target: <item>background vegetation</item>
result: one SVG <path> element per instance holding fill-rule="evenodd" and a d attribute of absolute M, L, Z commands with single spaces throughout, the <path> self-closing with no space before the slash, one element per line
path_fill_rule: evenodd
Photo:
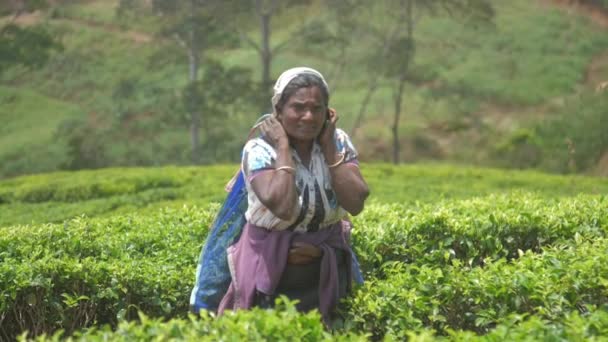
<path fill-rule="evenodd" d="M 536 168 L 559 173 L 582 172 L 601 174 L 606 173 L 606 95 L 595 89 L 608 79 L 608 37 L 601 5 L 592 1 L 568 6 L 559 1 L 473 1 L 461 12 L 457 0 L 446 0 L 429 9 L 423 3 L 415 5 L 415 24 L 412 37 L 400 35 L 405 28 L 393 23 L 400 3 L 388 1 L 372 6 L 360 1 L 291 1 L 275 8 L 269 5 L 275 1 L 237 1 L 233 7 L 189 8 L 187 3 L 165 8 L 162 1 L 58 1 L 27 1 L 18 16 L 10 6 L 4 5 L 6 15 L 0 25 L 35 29 L 50 35 L 61 48 L 49 50 L 48 57 L 32 65 L 8 64 L 0 70 L 0 114 L 6 123 L 0 129 L 0 176 L 98 167 L 178 165 L 237 161 L 248 128 L 262 112 L 268 110 L 269 84 L 283 69 L 296 65 L 310 65 L 325 73 L 333 89 L 331 102 L 341 113 L 340 125 L 352 135 L 364 161 L 392 161 L 396 152 L 400 161 L 438 160 L 513 168 Z M 259 27 L 264 14 L 269 17 L 268 47 L 264 45 Z M 193 28 L 204 41 L 189 44 L 184 33 Z M 400 89 L 399 121 L 394 123 L 396 90 Z M 204 19 L 213 11 L 222 23 Z M 398 88 L 397 75 L 404 75 L 402 88 Z M 399 136 L 397 153 L 393 137 L 396 131 Z M 199 129 L 196 138 L 191 133 L 194 125 Z"/>

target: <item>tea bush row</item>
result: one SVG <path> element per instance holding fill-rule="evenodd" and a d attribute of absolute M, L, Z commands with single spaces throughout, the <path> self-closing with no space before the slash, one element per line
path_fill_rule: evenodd
<path fill-rule="evenodd" d="M 539 251 L 544 246 L 549 246 L 556 242 L 570 241 L 577 237 L 605 237 L 608 233 L 608 196 L 587 195 L 549 200 L 540 196 L 527 193 L 518 193 L 509 195 L 494 195 L 458 201 L 444 201 L 434 204 L 426 204 L 415 207 L 397 204 L 375 204 L 367 207 L 363 214 L 354 218 L 353 238 L 358 257 L 368 272 L 377 274 L 381 266 L 388 261 L 400 261 L 417 264 L 450 265 L 454 259 L 471 266 L 480 265 L 503 258 L 512 259 L 517 257 L 521 251 Z"/>
<path fill-rule="evenodd" d="M 452 265 L 439 266 L 431 264 L 419 266 L 395 262 L 384 265 L 387 279 L 369 279 L 348 303 L 347 317 L 357 332 L 366 332 L 378 337 L 388 334 L 401 337 L 401 332 L 431 327 L 444 335 L 449 330 L 469 330 L 479 333 L 486 333 L 513 314 L 534 314 L 553 323 L 559 321 L 569 312 L 577 311 L 586 312 L 591 307 L 601 307 L 608 310 L 608 238 L 598 238 L 590 240 L 580 240 L 572 245 L 545 247 L 541 253 L 521 252 L 521 257 L 510 262 L 504 259 L 489 263 L 483 267 L 469 267 L 456 260 Z"/>
<path fill-rule="evenodd" d="M 153 215 L 137 214 L 103 218 L 76 218 L 65 223 L 6 227 L 0 229 L 0 334 L 8 339 L 26 329 L 35 334 L 63 329 L 69 334 L 85 326 L 109 324 L 114 327 L 122 318 L 134 319 L 138 310 L 148 315 L 167 318 L 185 315 L 199 251 L 217 208 L 217 204 L 202 208 L 188 207 L 161 210 Z M 415 270 L 439 271 L 449 275 L 437 278 L 437 285 L 452 282 L 461 287 L 464 281 L 452 274 L 479 272 L 510 267 L 505 257 L 517 264 L 519 255 L 533 255 L 553 246 L 576 246 L 589 239 L 603 240 L 606 226 L 606 198 L 601 196 L 581 196 L 545 202 L 542 197 L 529 194 L 494 196 L 460 201 L 447 201 L 410 208 L 403 205 L 371 205 L 362 216 L 355 218 L 354 244 L 370 283 L 388 291 L 377 299 L 392 297 L 393 283 L 401 281 L 389 265 L 399 265 L 407 270 L 402 277 L 406 277 Z M 436 297 L 418 303 L 429 308 L 439 305 Z M 524 252 L 528 232 L 532 232 L 529 252 Z M 416 317 L 427 317 L 428 311 L 420 311 Z M 465 319 L 464 327 L 478 327 Z M 441 329 L 453 326 L 437 321 Z M 432 287 L 434 283 L 425 281 L 422 285 Z M 507 313 L 496 311 L 497 317 Z"/>
<path fill-rule="evenodd" d="M 179 210 L 165 210 L 153 216 L 143 216 L 135 215 L 105 219 L 78 218 L 59 224 L 0 228 L 0 339 L 10 339 L 25 328 L 35 334 L 53 331 L 60 328 L 70 332 L 92 324 L 115 324 L 121 318 L 134 318 L 138 309 L 150 315 L 166 317 L 183 316 L 188 312 L 188 295 L 192 285 L 197 257 L 205 237 L 215 209 L 208 210 L 186 207 Z"/>
<path fill-rule="evenodd" d="M 115 330 L 107 326 L 99 329 L 95 328 L 77 333 L 73 336 L 67 337 L 60 331 L 53 335 L 44 335 L 33 339 L 38 342 L 78 341 L 123 342 L 140 340 L 179 341 L 239 341 L 243 340 L 252 341 L 282 340 L 293 341 L 367 341 L 370 336 L 363 334 L 354 334 L 341 331 L 336 331 L 331 334 L 324 330 L 320 322 L 320 316 L 315 312 L 304 314 L 295 312 L 290 302 L 279 305 L 276 309 L 266 310 L 255 309 L 248 311 L 242 311 L 217 318 L 204 313 L 199 317 L 191 316 L 187 319 L 174 319 L 167 321 L 150 318 L 140 313 L 139 321 L 121 322 Z M 419 331 L 399 331 L 398 336 L 389 334 L 384 337 L 385 341 L 401 341 L 405 335 L 412 342 L 449 341 L 495 342 L 510 341 L 603 341 L 608 335 L 608 312 L 600 309 L 581 314 L 577 311 L 566 313 L 562 321 L 550 322 L 536 315 L 515 314 L 510 316 L 486 335 L 479 335 L 472 331 L 449 330 L 447 336 L 437 336 L 435 331 L 426 328 Z M 23 334 L 18 341 L 23 342 L 29 339 Z"/>
<path fill-rule="evenodd" d="M 48 174 L 25 176 L 0 182 L 0 203 L 80 202 L 93 199 L 106 198 L 114 196 L 134 194 L 152 189 L 175 188 L 181 188 L 186 185 L 207 187 L 211 189 L 221 190 L 222 184 L 229 178 L 234 166 L 210 166 L 201 168 L 187 167 L 179 168 L 175 167 L 153 168 L 131 168 L 96 170 L 73 172 L 60 172 Z"/>
<path fill-rule="evenodd" d="M 257 308 L 252 310 L 229 313 L 218 318 L 205 312 L 199 317 L 191 316 L 187 319 L 173 319 L 167 322 L 140 314 L 139 321 L 121 322 L 115 330 L 110 327 L 105 327 L 78 333 L 68 340 L 75 341 L 125 341 L 139 341 L 143 340 L 170 341 L 309 341 L 367 341 L 365 336 L 349 333 L 340 333 L 330 334 L 321 323 L 320 316 L 316 310 L 305 314 L 298 313 L 292 303 L 288 301 L 280 301 L 276 308 L 265 310 Z M 52 336 L 43 336 L 35 340 L 41 342 L 62 341 L 63 337 L 60 332 Z"/>
<path fill-rule="evenodd" d="M 90 217 L 106 216 L 135 211 L 154 211 L 167 206 L 178 207 L 185 203 L 205 205 L 211 202 L 219 202 L 225 197 L 224 186 L 238 168 L 235 164 L 218 166 L 108 169 L 73 172 L 62 172 L 0 180 L 0 226 L 59 222 L 84 214 Z M 598 178 L 575 176 L 558 176 L 529 171 L 510 171 L 446 165 L 410 165 L 398 166 L 383 164 L 363 164 L 362 171 L 372 191 L 371 200 L 383 203 L 400 203 L 411 207 L 421 203 L 435 203 L 441 199 L 459 199 L 490 195 L 494 193 L 510 193 L 516 190 L 530 191 L 550 199 L 557 197 L 576 195 L 580 193 L 595 194 L 608 194 L 608 183 Z"/>

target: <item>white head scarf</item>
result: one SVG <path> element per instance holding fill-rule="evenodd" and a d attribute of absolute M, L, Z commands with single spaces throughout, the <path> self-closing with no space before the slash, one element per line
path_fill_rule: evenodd
<path fill-rule="evenodd" d="M 282 73 L 277 80 L 274 86 L 274 93 L 271 100 L 272 104 L 273 112 L 276 116 L 276 107 L 281 97 L 286 86 L 296 77 L 303 74 L 310 74 L 319 77 L 322 81 L 324 85 L 329 93 L 329 88 L 322 74 L 316 70 L 311 68 L 305 67 L 296 67 L 287 70 Z"/>

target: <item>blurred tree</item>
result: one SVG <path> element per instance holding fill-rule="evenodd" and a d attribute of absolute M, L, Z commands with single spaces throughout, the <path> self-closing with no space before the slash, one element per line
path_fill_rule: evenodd
<path fill-rule="evenodd" d="M 330 37 L 319 33 L 324 31 L 326 24 L 318 20 L 314 17 L 304 18 L 298 23 L 291 22 L 289 34 L 285 35 L 281 41 L 273 42 L 272 18 L 291 8 L 300 7 L 298 11 L 306 12 L 306 7 L 311 6 L 311 0 L 250 0 L 249 3 L 243 1 L 240 12 L 246 15 L 253 13 L 258 22 L 259 32 L 259 39 L 253 38 L 245 29 L 238 20 L 234 22 L 235 31 L 240 33 L 240 37 L 252 47 L 256 50 L 260 58 L 260 64 L 261 96 L 264 101 L 262 108 L 263 112 L 268 110 L 268 103 L 267 99 L 272 87 L 272 63 L 275 58 L 288 47 L 294 47 L 299 44 L 308 43 L 319 43 L 319 41 L 314 41 L 319 37 Z"/>
<path fill-rule="evenodd" d="M 169 39 L 178 44 L 187 55 L 189 68 L 188 75 L 189 85 L 184 89 L 189 102 L 199 104 L 184 107 L 189 110 L 192 162 L 199 163 L 201 159 L 201 144 L 200 129 L 203 122 L 202 116 L 210 114 L 203 112 L 203 98 L 198 96 L 203 93 L 189 91 L 189 89 L 200 88 L 199 72 L 203 63 L 207 63 L 211 61 L 207 55 L 210 50 L 214 48 L 232 46 L 238 43 L 238 37 L 226 23 L 230 21 L 234 12 L 238 10 L 240 1 L 234 0 L 121 0 L 117 8 L 117 15 L 122 16 L 141 13 L 148 9 L 153 11 L 157 16 L 159 24 L 158 34 L 165 39 Z M 205 86 L 212 84 L 215 88 L 220 80 L 211 80 Z"/>
<path fill-rule="evenodd" d="M 362 0 L 327 0 L 328 6 L 335 12 L 343 12 L 346 7 L 351 9 L 340 21 L 350 29 L 346 33 L 353 37 L 369 36 L 376 44 L 363 50 L 368 52 L 362 56 L 362 60 L 357 62 L 364 64 L 368 75 L 368 87 L 350 133 L 355 135 L 368 105 L 381 81 L 385 81 L 393 90 L 393 97 L 394 113 L 391 127 L 393 148 L 392 159 L 395 164 L 399 163 L 400 155 L 399 126 L 401 115 L 404 91 L 410 75 L 409 69 L 414 60 L 416 50 L 415 29 L 420 19 L 425 15 L 450 15 L 466 23 L 489 23 L 495 14 L 490 0 L 388 0 L 380 2 L 370 2 Z M 384 18 L 380 22 L 369 20 L 369 18 Z"/>
<path fill-rule="evenodd" d="M 37 10 L 47 9 L 48 5 L 45 0 L 11 0 L 8 5 L 4 3 L 2 10 L 11 16 L 7 23 L 0 26 L 0 73 L 13 66 L 20 65 L 29 68 L 39 67 L 45 64 L 53 51 L 57 51 L 62 49 L 62 45 L 42 26 L 38 25 L 30 27 L 22 27 L 17 24 L 17 19 L 23 14 Z"/>
<path fill-rule="evenodd" d="M 182 93 L 181 104 L 185 109 L 183 113 L 191 113 L 198 109 L 206 114 L 202 126 L 206 143 L 202 146 L 202 155 L 205 162 L 233 160 L 238 157 L 242 142 L 238 137 L 243 135 L 243 131 L 239 129 L 233 129 L 239 126 L 234 121 L 234 115 L 240 112 L 239 107 L 250 103 L 248 95 L 254 93 L 252 79 L 250 70 L 240 67 L 225 67 L 218 61 L 208 60 L 199 80 L 188 84 Z"/>

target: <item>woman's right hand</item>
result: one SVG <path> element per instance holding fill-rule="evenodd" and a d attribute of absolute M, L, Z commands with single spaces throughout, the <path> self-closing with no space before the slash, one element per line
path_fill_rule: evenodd
<path fill-rule="evenodd" d="M 311 244 L 305 243 L 294 243 L 292 247 L 289 251 L 287 260 L 288 264 L 300 265 L 305 264 L 309 264 L 322 255 L 321 249 Z"/>
<path fill-rule="evenodd" d="M 270 143 L 273 147 L 277 148 L 281 146 L 288 146 L 289 142 L 288 137 L 281 123 L 273 116 L 271 116 L 263 121 L 260 126 L 261 131 L 268 143 Z"/>

